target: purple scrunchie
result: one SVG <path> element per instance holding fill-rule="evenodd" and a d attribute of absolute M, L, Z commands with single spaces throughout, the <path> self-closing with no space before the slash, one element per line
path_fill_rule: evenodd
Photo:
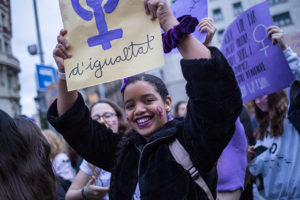
<path fill-rule="evenodd" d="M 190 15 L 185 15 L 181 17 L 180 16 L 177 20 L 181 23 L 177 25 L 173 27 L 173 28 L 162 34 L 163 45 L 164 51 L 165 53 L 169 53 L 172 49 L 177 47 L 177 46 L 181 41 L 182 37 L 187 34 L 193 33 L 195 30 L 195 28 L 199 23 L 197 18 L 193 17 Z"/>

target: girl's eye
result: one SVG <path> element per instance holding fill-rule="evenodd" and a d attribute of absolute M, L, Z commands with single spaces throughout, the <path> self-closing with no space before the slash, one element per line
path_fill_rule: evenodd
<path fill-rule="evenodd" d="M 130 110 L 134 107 L 133 104 L 128 104 L 124 107 L 128 110 Z"/>
<path fill-rule="evenodd" d="M 150 103 L 154 101 L 154 99 L 150 98 L 152 99 L 148 99 L 144 100 L 147 102 L 145 103 Z"/>

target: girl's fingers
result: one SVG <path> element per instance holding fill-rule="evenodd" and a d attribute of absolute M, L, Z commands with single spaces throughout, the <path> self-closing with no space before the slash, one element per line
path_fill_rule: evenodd
<path fill-rule="evenodd" d="M 65 57 L 69 57 L 67 58 L 71 57 L 71 53 L 66 49 L 64 45 L 60 44 L 57 44 L 57 48 L 58 48 L 67 56 Z"/>
<path fill-rule="evenodd" d="M 144 7 L 146 14 L 150 14 L 150 10 L 148 6 L 148 0 L 144 0 Z"/>
<path fill-rule="evenodd" d="M 59 57 L 59 58 L 66 59 L 67 57 L 63 52 L 61 49 L 57 48 L 55 48 L 53 52 L 53 56 L 54 58 Z"/>
<path fill-rule="evenodd" d="M 69 48 L 70 45 L 69 45 L 67 41 L 63 35 L 58 35 L 57 38 L 57 42 L 65 46 L 65 48 Z"/>
<path fill-rule="evenodd" d="M 208 32 L 209 28 L 206 24 L 204 27 L 203 25 L 200 29 L 199 27 L 199 30 L 201 33 L 204 31 Z"/>
<path fill-rule="evenodd" d="M 271 29 L 275 30 L 279 30 L 281 29 L 277 26 L 273 26 L 275 25 L 267 27 L 267 31 L 271 30 Z"/>
<path fill-rule="evenodd" d="M 206 22 L 201 23 L 199 25 L 199 29 L 203 29 L 203 27 L 208 26 L 210 26 L 210 24 Z"/>
<path fill-rule="evenodd" d="M 273 34 L 278 33 L 284 33 L 280 30 L 276 29 L 270 29 L 268 32 L 268 37 L 271 37 Z"/>
<path fill-rule="evenodd" d="M 280 33 L 274 33 L 276 34 L 272 34 L 272 39 L 281 39 L 283 35 Z"/>
<path fill-rule="evenodd" d="M 200 26 L 198 30 L 202 33 L 203 31 L 207 31 L 209 33 L 214 34 L 216 30 L 216 28 L 210 24 L 206 24 L 202 26 Z"/>
<path fill-rule="evenodd" d="M 148 7 L 150 11 L 150 18 L 153 19 L 157 18 L 156 11 L 157 11 L 158 1 L 156 0 L 148 0 Z"/>
<path fill-rule="evenodd" d="M 213 24 L 213 20 L 210 18 L 203 18 L 199 24 L 207 22 L 208 23 Z"/>

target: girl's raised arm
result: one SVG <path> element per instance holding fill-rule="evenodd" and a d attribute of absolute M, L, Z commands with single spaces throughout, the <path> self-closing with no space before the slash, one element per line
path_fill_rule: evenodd
<path fill-rule="evenodd" d="M 66 80 L 59 78 L 58 83 L 57 109 L 58 115 L 59 116 L 60 116 L 72 106 L 76 100 L 78 96 L 77 91 L 73 91 L 69 92 L 67 90 Z M 64 63 L 64 59 L 71 58 L 71 53 L 67 50 L 70 46 L 66 39 L 65 40 L 64 36 L 67 32 L 68 31 L 64 29 L 63 28 L 57 38 L 57 42 L 58 42 L 54 50 L 53 51 L 53 57 L 57 65 L 59 73 L 65 73 Z"/>
<path fill-rule="evenodd" d="M 153 19 L 158 18 L 162 29 L 166 32 L 171 29 L 175 26 L 179 24 L 178 20 L 175 18 L 168 4 L 167 0 L 144 0 L 145 10 L 146 13 L 149 14 L 150 18 Z M 193 36 L 190 34 L 188 34 L 183 37 L 181 41 L 178 45 L 178 49 L 184 59 L 194 59 L 207 58 L 211 58 L 211 55 L 209 49 L 205 46 Z"/>

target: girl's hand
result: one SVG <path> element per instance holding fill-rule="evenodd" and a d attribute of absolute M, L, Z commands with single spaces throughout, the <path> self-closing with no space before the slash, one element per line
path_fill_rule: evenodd
<path fill-rule="evenodd" d="M 101 199 L 106 195 L 109 190 L 109 187 L 103 187 L 97 186 L 95 185 L 96 181 L 96 180 L 95 176 L 92 176 L 92 177 L 89 181 L 85 187 L 85 194 L 88 199 Z"/>
<path fill-rule="evenodd" d="M 287 46 L 284 41 L 284 34 L 283 30 L 276 26 L 271 26 L 267 28 L 268 33 L 268 37 L 272 39 L 272 43 L 273 45 L 278 44 L 282 50 L 284 50 L 288 47 Z"/>
<path fill-rule="evenodd" d="M 199 24 L 198 26 L 199 26 L 198 30 L 202 33 L 204 31 L 208 32 L 207 33 L 206 38 L 203 44 L 206 46 L 210 46 L 212 40 L 216 31 L 216 26 L 215 28 L 213 19 L 209 18 L 203 18 Z"/>
<path fill-rule="evenodd" d="M 154 19 L 158 18 L 160 23 L 161 27 L 165 32 L 172 28 L 179 23 L 175 17 L 174 17 L 172 12 L 168 4 L 167 0 L 144 0 L 145 13 L 150 15 L 150 19 L 154 20 Z"/>
<path fill-rule="evenodd" d="M 247 149 L 247 158 L 248 162 L 252 160 L 253 159 L 255 154 L 254 145 L 250 145 L 252 146 L 248 146 Z"/>
<path fill-rule="evenodd" d="M 70 58 L 71 57 L 71 53 L 67 50 L 70 46 L 68 42 L 67 41 L 64 36 L 67 32 L 67 30 L 63 29 L 61 29 L 60 33 L 57 37 L 57 42 L 58 42 L 54 50 L 53 51 L 53 57 L 57 65 L 59 71 L 63 73 L 65 72 L 64 63 L 64 59 Z"/>

